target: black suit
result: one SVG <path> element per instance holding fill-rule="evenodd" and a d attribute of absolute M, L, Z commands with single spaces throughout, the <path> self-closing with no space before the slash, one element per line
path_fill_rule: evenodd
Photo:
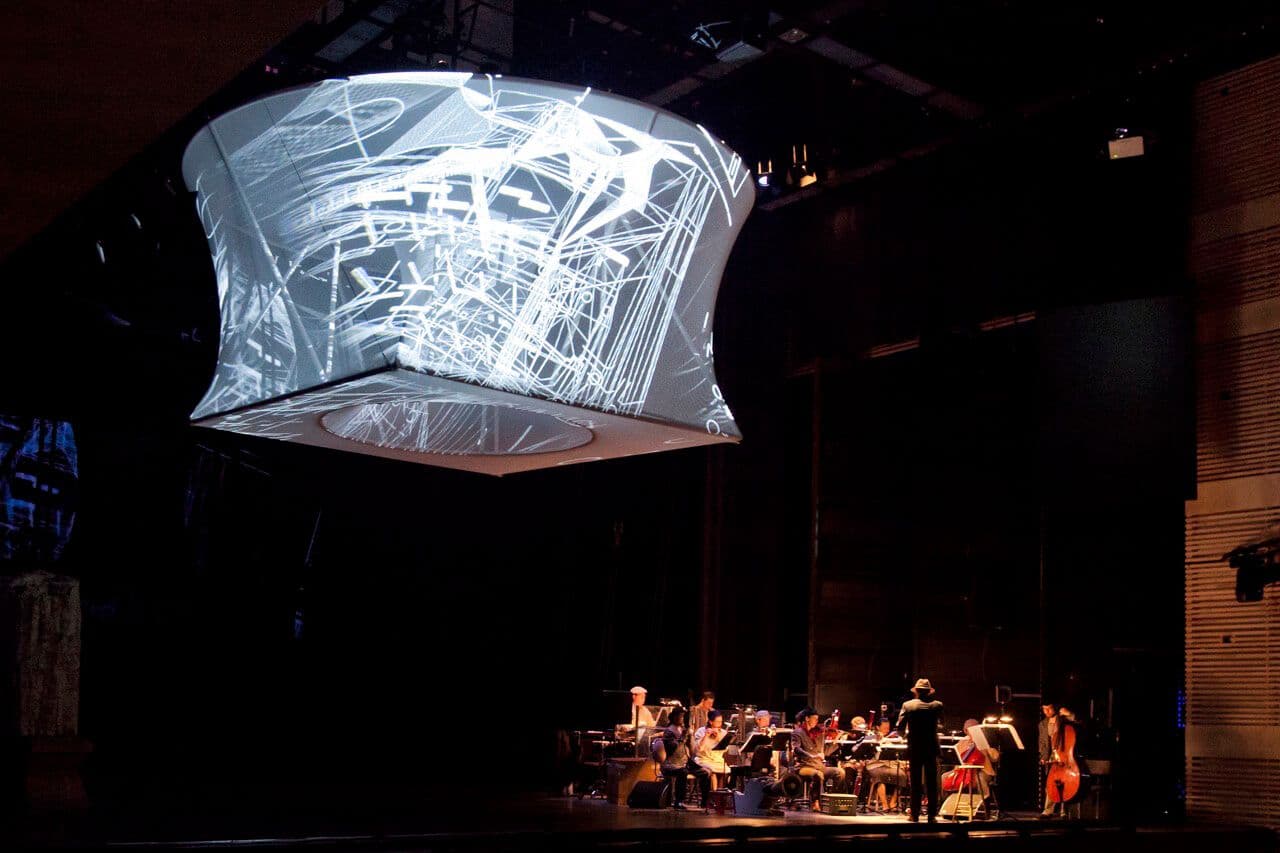
<path fill-rule="evenodd" d="M 919 819 L 922 793 L 927 785 L 929 803 L 928 810 L 930 819 L 937 815 L 940 805 L 938 794 L 938 758 L 939 754 L 938 733 L 943 705 L 939 700 L 925 701 L 915 697 L 902 705 L 897 725 L 899 731 L 906 725 L 911 779 L 911 812 L 913 820 Z"/>

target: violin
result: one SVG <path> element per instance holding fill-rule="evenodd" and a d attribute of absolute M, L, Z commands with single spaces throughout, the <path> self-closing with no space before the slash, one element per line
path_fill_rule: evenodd
<path fill-rule="evenodd" d="M 1052 803 L 1071 803 L 1078 797 L 1081 791 L 1081 772 L 1074 755 L 1076 740 L 1075 727 L 1060 720 L 1051 763 L 1046 780 L 1046 787 L 1048 798 Z"/>

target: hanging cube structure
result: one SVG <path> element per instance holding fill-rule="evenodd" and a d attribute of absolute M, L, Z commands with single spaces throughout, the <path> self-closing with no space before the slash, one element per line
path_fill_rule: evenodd
<path fill-rule="evenodd" d="M 218 285 L 221 321 L 218 364 L 210 388 L 191 416 L 201 426 L 466 470 L 498 474 L 741 439 L 714 375 L 712 333 L 715 299 L 727 256 L 753 202 L 752 182 L 740 159 L 700 126 L 642 103 L 556 84 L 462 73 L 420 72 L 367 75 L 321 82 L 261 98 L 215 119 L 198 133 L 186 150 L 182 168 L 208 236 Z"/>

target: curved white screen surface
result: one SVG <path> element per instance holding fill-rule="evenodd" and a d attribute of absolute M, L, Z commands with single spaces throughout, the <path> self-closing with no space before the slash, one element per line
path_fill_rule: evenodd
<path fill-rule="evenodd" d="M 712 332 L 715 296 L 727 256 L 754 198 L 750 179 L 739 158 L 697 125 L 638 102 L 554 84 L 454 73 L 374 74 L 324 82 L 262 98 L 215 119 L 191 141 L 182 164 L 210 242 L 222 310 L 217 373 L 192 418 L 211 426 L 368 452 L 382 448 L 448 465 L 474 454 L 440 452 L 424 427 L 441 410 L 412 395 L 328 418 L 323 390 L 380 371 L 403 371 L 438 380 L 432 393 L 448 395 L 454 382 L 474 388 L 456 412 L 504 411 L 504 424 L 522 407 L 475 396 L 481 389 L 694 431 L 706 441 L 737 440 L 738 430 L 714 378 Z M 554 464 L 568 448 L 540 453 L 516 449 L 510 470 Z M 355 437 L 356 412 L 381 414 L 381 427 Z M 647 451 L 643 441 L 610 451 L 605 440 L 594 457 Z M 503 456 L 502 444 L 486 434 L 478 457 Z M 468 430 L 490 422 L 467 416 Z"/>

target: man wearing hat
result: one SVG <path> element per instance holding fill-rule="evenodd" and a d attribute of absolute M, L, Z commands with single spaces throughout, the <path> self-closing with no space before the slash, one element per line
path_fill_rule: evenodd
<path fill-rule="evenodd" d="M 632 704 L 628 723 L 635 727 L 637 738 L 646 730 L 655 726 L 655 719 L 652 713 L 646 705 L 647 691 L 645 687 L 637 685 L 630 689 Z"/>
<path fill-rule="evenodd" d="M 845 783 L 845 772 L 842 768 L 827 766 L 826 761 L 825 736 L 819 724 L 819 714 L 814 708 L 805 708 L 799 714 L 791 736 L 792 768 L 806 785 L 812 810 L 820 811 L 820 797 L 825 781 L 831 780 L 839 792 L 843 792 Z"/>
<path fill-rule="evenodd" d="M 911 821 L 918 821 L 921 809 L 921 797 L 926 783 L 928 787 L 928 822 L 934 822 L 940 805 L 938 795 L 938 758 L 939 754 L 938 731 L 941 721 L 942 703 L 933 698 L 934 691 L 928 678 L 919 678 L 912 689 L 914 698 L 903 703 L 897 723 L 899 732 L 906 726 L 911 782 Z"/>

